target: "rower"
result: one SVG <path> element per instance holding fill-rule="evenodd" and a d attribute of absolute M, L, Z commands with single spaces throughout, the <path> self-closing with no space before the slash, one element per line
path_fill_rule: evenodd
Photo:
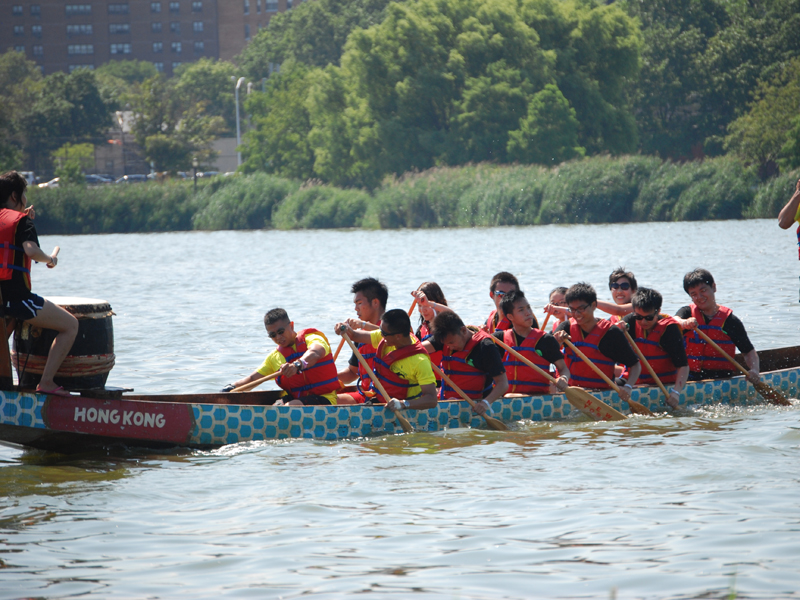
<path fill-rule="evenodd" d="M 420 323 L 415 335 L 422 343 L 432 338 L 431 327 L 431 323 L 437 314 L 444 311 L 450 310 L 447 305 L 447 301 L 439 285 L 434 282 L 425 282 L 419 286 L 417 290 L 411 293 L 416 302 L 420 316 Z M 439 351 L 434 351 L 430 356 L 431 361 L 435 366 L 440 366 L 442 353 Z"/>
<path fill-rule="evenodd" d="M 629 374 L 627 380 L 617 379 L 623 401 L 629 399 L 632 386 L 636 384 L 641 371 L 640 361 L 620 330 L 612 325 L 608 320 L 595 318 L 594 313 L 597 307 L 597 296 L 593 287 L 586 283 L 578 283 L 567 289 L 566 300 L 572 318 L 559 326 L 555 336 L 560 343 L 569 336 L 573 344 L 580 350 L 611 379 L 614 379 L 614 365 L 618 363 L 627 367 Z M 571 374 L 569 385 L 599 389 L 608 389 L 608 384 L 601 378 L 568 347 L 565 349 L 566 363 Z"/>
<path fill-rule="evenodd" d="M 558 326 L 568 318 L 568 311 L 565 296 L 568 288 L 560 286 L 553 289 L 548 296 L 548 303 L 544 308 L 545 313 L 550 314 L 555 316 L 555 320 L 550 331 L 555 332 Z"/>
<path fill-rule="evenodd" d="M 608 286 L 612 296 L 614 303 L 602 301 L 597 301 L 597 307 L 601 310 L 611 315 L 608 320 L 613 324 L 618 323 L 623 316 L 630 314 L 633 310 L 631 302 L 631 298 L 638 288 L 637 282 L 632 272 L 626 271 L 624 267 L 619 267 L 610 274 Z"/>
<path fill-rule="evenodd" d="M 692 300 L 692 304 L 679 309 L 675 315 L 684 320 L 686 348 L 690 370 L 689 380 L 713 379 L 729 377 L 737 372 L 726 359 L 693 331 L 698 328 L 704 332 L 728 354 L 733 357 L 737 348 L 742 353 L 749 372 L 746 378 L 753 383 L 759 382 L 760 362 L 758 355 L 749 338 L 741 320 L 732 313 L 731 309 L 716 303 L 715 296 L 717 289 L 714 279 L 710 272 L 704 269 L 697 269 L 685 275 L 683 282 L 684 289 Z"/>
<path fill-rule="evenodd" d="M 379 329 L 388 299 L 388 287 L 376 278 L 368 277 L 355 282 L 351 288 L 357 319 L 348 319 L 347 323 L 352 330 L 374 331 Z M 360 364 L 356 356 L 352 353 L 346 368 L 338 372 L 338 378 L 342 385 L 356 382 L 357 391 L 339 393 L 339 404 L 360 404 L 375 396 L 374 391 L 370 391 L 371 381 L 368 374 Z M 368 343 L 359 346 L 359 350 L 371 369 L 376 348 Z"/>
<path fill-rule="evenodd" d="M 662 296 L 658 291 L 647 288 L 639 288 L 631 299 L 633 313 L 623 317 L 622 322 L 632 334 L 635 342 L 662 383 L 674 385 L 668 389 L 669 395 L 666 401 L 673 409 L 678 407 L 681 393 L 689 376 L 689 367 L 681 327 L 675 319 L 660 312 L 662 305 Z M 656 384 L 648 370 L 643 369 L 637 383 L 648 385 Z"/>
<path fill-rule="evenodd" d="M 481 415 L 490 409 L 491 403 L 503 396 L 508 390 L 508 380 L 502 362 L 502 357 L 494 342 L 490 339 L 490 335 L 483 330 L 473 331 L 467 328 L 456 313 L 450 311 L 437 314 L 432 323 L 433 340 L 432 345 L 435 350 L 443 350 L 442 369 L 460 389 L 473 399 L 481 399 L 473 410 Z M 439 399 L 452 399 L 460 397 L 455 390 L 443 382 Z"/>
<path fill-rule="evenodd" d="M 290 320 L 286 311 L 281 308 L 275 308 L 265 313 L 264 322 L 268 336 L 277 343 L 278 348 L 268 355 L 260 368 L 247 377 L 225 387 L 222 391 L 227 392 L 277 372 L 281 372 L 275 382 L 293 398 L 287 402 L 278 399 L 275 405 L 337 405 L 336 390 L 340 388 L 328 340 L 322 332 L 311 327 L 295 333 L 294 323 Z"/>
<path fill-rule="evenodd" d="M 391 410 L 422 409 L 432 408 L 437 405 L 436 390 L 436 381 L 427 351 L 411 333 L 411 323 L 408 315 L 403 309 L 393 309 L 383 314 L 380 329 L 372 331 L 354 330 L 346 323 L 338 323 L 335 327 L 336 333 L 346 333 L 354 342 L 377 348 L 373 359 L 374 371 L 390 398 L 387 405 Z M 381 400 L 380 396 L 376 396 L 373 401 Z"/>
<path fill-rule="evenodd" d="M 512 291 L 517 291 L 520 289 L 518 279 L 512 274 L 506 271 L 495 274 L 490 283 L 490 296 L 494 302 L 495 308 L 489 315 L 483 328 L 487 333 L 492 333 L 496 330 L 505 330 L 510 328 L 511 324 L 502 313 L 500 306 L 500 302 L 504 295 Z"/>
<path fill-rule="evenodd" d="M 550 334 L 533 327 L 533 310 L 522 291 L 511 291 L 503 297 L 500 307 L 513 328 L 503 331 L 496 331 L 492 335 L 514 349 L 546 372 L 550 371 L 550 364 L 555 365 L 559 375 L 555 386 L 542 376 L 508 352 L 503 355 L 503 363 L 509 379 L 509 392 L 528 395 L 563 392 L 567 390 L 570 375 L 565 363 L 558 341 Z"/>

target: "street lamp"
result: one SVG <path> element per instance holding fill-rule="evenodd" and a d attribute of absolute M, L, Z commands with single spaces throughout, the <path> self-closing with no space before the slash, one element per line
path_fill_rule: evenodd
<path fill-rule="evenodd" d="M 194 192 L 196 195 L 197 185 L 197 176 L 198 160 L 196 156 L 193 156 L 192 161 L 193 172 L 194 186 Z"/>
<path fill-rule="evenodd" d="M 245 77 L 240 77 L 237 82 L 235 88 L 236 117 L 237 145 L 237 154 L 238 166 L 241 166 L 242 162 L 242 158 L 241 153 L 238 149 L 241 144 L 240 119 L 239 102 L 239 90 L 242 85 L 245 81 Z"/>

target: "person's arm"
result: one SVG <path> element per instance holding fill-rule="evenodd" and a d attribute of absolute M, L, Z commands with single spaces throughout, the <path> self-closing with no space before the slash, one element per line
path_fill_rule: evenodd
<path fill-rule="evenodd" d="M 544 312 L 548 314 L 554 315 L 561 320 L 565 320 L 569 312 L 566 307 L 559 306 L 548 303 L 544 307 Z"/>
<path fill-rule="evenodd" d="M 551 394 L 557 391 L 564 392 L 568 387 L 568 383 L 570 375 L 558 342 L 553 334 L 545 334 L 538 342 L 535 349 L 540 356 L 555 366 L 558 371 L 559 375 L 554 385 L 555 390 L 551 388 Z"/>
<path fill-rule="evenodd" d="M 613 303 L 600 300 L 597 300 L 597 308 L 609 314 L 620 316 L 624 316 L 634 311 L 631 303 L 620 305 Z"/>
<path fill-rule="evenodd" d="M 330 353 L 329 349 L 319 342 L 313 342 L 299 358 L 292 362 L 281 365 L 280 370 L 282 376 L 291 377 L 313 366 L 326 355 Z"/>
<path fill-rule="evenodd" d="M 492 403 L 496 400 L 504 396 L 507 392 L 509 387 L 508 380 L 506 373 L 505 372 L 501 374 L 493 377 L 493 387 L 490 393 L 482 400 L 476 403 L 474 410 L 475 413 L 482 416 L 486 411 L 490 409 Z"/>
<path fill-rule="evenodd" d="M 49 255 L 42 250 L 39 245 L 32 241 L 24 241 L 22 245 L 26 255 L 34 261 L 42 263 L 47 263 L 48 266 L 54 267 L 57 263 L 57 257 L 55 254 Z"/>
<path fill-rule="evenodd" d="M 792 226 L 796 219 L 797 213 L 800 206 L 800 180 L 798 180 L 794 194 L 792 196 L 788 202 L 779 213 L 778 222 L 780 228 L 784 229 L 788 229 Z"/>
<path fill-rule="evenodd" d="M 598 348 L 601 353 L 616 363 L 625 365 L 628 369 L 629 373 L 628 380 L 626 384 L 620 388 L 622 398 L 627 401 L 631 390 L 636 383 L 641 372 L 642 367 L 638 357 L 634 351 L 630 346 L 622 331 L 616 327 L 612 327 L 607 331 L 598 344 Z"/>
<path fill-rule="evenodd" d="M 553 363 L 558 371 L 559 376 L 556 380 L 555 386 L 558 391 L 564 392 L 569 388 L 568 383 L 571 376 L 564 359 L 563 358 Z"/>
<path fill-rule="evenodd" d="M 442 312 L 449 311 L 453 310 L 449 307 L 442 304 L 430 301 L 427 297 L 424 292 L 417 290 L 411 292 L 411 295 L 416 299 L 419 306 L 424 307 L 426 306 L 431 308 L 437 315 Z"/>
<path fill-rule="evenodd" d="M 744 360 L 748 367 L 749 372 L 746 378 L 752 383 L 756 383 L 760 381 L 760 359 L 754 347 L 752 350 L 743 355 Z"/>
<path fill-rule="evenodd" d="M 684 306 L 676 312 L 674 318 L 682 330 L 693 330 L 697 328 L 699 324 L 695 318 L 691 316 L 691 310 L 689 306 Z"/>
<path fill-rule="evenodd" d="M 680 325 L 676 324 L 669 324 L 660 339 L 660 346 L 667 354 L 677 370 L 676 379 L 672 387 L 668 388 L 669 395 L 666 401 L 673 408 L 678 408 L 680 396 L 684 388 L 690 374 L 683 336 Z"/>
<path fill-rule="evenodd" d="M 229 392 L 236 388 L 275 373 L 285 361 L 282 355 L 276 349 L 268 355 L 260 367 L 250 375 L 231 384 L 225 387 L 222 391 Z"/>
<path fill-rule="evenodd" d="M 348 337 L 354 342 L 362 344 L 368 344 L 371 340 L 371 332 L 362 329 L 354 330 L 349 323 L 350 319 L 348 322 L 342 323 L 337 323 L 335 326 L 335 333 L 341 336 L 343 333 L 342 328 L 344 328 L 344 333 L 347 333 Z M 358 321 L 362 323 L 364 322 Z"/>

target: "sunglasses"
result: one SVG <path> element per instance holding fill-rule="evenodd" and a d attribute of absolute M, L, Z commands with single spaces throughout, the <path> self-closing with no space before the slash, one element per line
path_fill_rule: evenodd
<path fill-rule="evenodd" d="M 386 338 L 395 335 L 397 335 L 397 332 L 386 332 L 385 330 L 381 329 L 380 328 L 381 334 L 384 338 Z"/>
<path fill-rule="evenodd" d="M 500 297 L 501 297 L 507 294 L 508 292 L 501 291 L 499 290 L 495 290 L 494 293 L 495 296 Z"/>
<path fill-rule="evenodd" d="M 624 291 L 628 291 L 631 287 L 630 283 L 626 282 L 618 283 L 610 283 L 609 287 L 614 290 L 621 289 Z"/>
<path fill-rule="evenodd" d="M 653 320 L 659 316 L 659 313 L 655 313 L 650 315 L 644 316 L 637 314 L 634 315 L 634 319 L 638 321 L 644 320 L 649 322 Z"/>
<path fill-rule="evenodd" d="M 272 339 L 273 339 L 280 335 L 283 335 L 286 330 L 286 328 L 281 328 L 276 331 L 272 332 L 268 332 L 268 337 Z"/>

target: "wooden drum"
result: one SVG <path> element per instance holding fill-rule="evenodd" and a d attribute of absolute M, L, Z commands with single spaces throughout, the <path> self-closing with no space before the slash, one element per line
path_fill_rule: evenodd
<path fill-rule="evenodd" d="M 55 382 L 68 390 L 103 389 L 115 361 L 111 304 L 103 300 L 71 297 L 48 297 L 49 301 L 65 309 L 78 319 L 79 329 L 71 350 L 56 374 Z M 50 347 L 56 335 L 55 331 L 32 326 L 28 323 L 23 323 L 15 329 L 12 359 L 22 388 L 35 387 L 40 380 Z"/>

